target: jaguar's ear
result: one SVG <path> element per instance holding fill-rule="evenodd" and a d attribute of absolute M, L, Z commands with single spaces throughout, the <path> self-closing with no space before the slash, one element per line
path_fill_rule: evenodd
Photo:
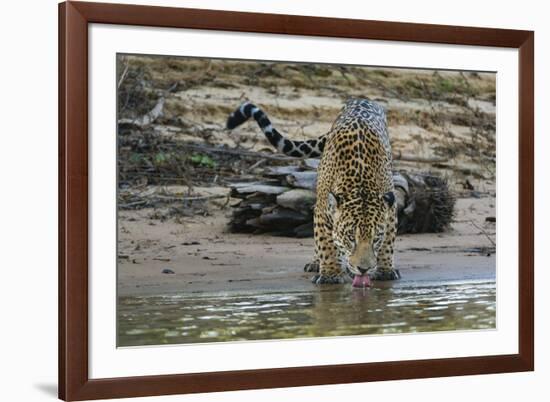
<path fill-rule="evenodd" d="M 328 210 L 332 213 L 334 213 L 335 212 L 337 207 L 339 206 L 340 200 L 339 196 L 338 196 L 331 192 L 329 192 L 327 200 L 328 204 Z"/>
<path fill-rule="evenodd" d="M 387 206 L 391 207 L 394 205 L 395 201 L 395 196 L 393 192 L 388 192 L 383 195 L 383 196 L 384 201 L 389 205 Z"/>

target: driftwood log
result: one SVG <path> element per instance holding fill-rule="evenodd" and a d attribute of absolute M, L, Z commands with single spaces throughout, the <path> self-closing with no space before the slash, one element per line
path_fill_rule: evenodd
<path fill-rule="evenodd" d="M 244 183 L 235 183 L 231 185 L 231 196 L 240 200 L 232 205 L 233 209 L 229 227 L 232 232 L 261 233 L 298 237 L 311 237 L 313 233 L 313 210 L 315 203 L 318 159 L 306 159 L 295 165 L 266 168 L 260 181 Z M 453 216 L 455 198 L 449 191 L 446 180 L 435 175 L 424 173 L 409 173 L 401 172 L 394 172 L 395 193 L 398 212 L 398 233 L 417 233 L 442 232 L 448 228 Z"/>

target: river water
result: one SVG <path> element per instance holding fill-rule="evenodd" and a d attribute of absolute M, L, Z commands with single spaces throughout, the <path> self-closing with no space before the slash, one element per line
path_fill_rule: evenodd
<path fill-rule="evenodd" d="M 350 290 L 350 285 L 313 287 L 311 291 L 262 293 L 191 295 L 174 294 L 158 296 L 134 296 L 120 297 L 118 305 L 118 347 L 133 346 L 295 338 L 444 331 L 493 329 L 496 325 L 496 285 L 494 281 L 461 281 L 457 282 L 426 282 Z"/>

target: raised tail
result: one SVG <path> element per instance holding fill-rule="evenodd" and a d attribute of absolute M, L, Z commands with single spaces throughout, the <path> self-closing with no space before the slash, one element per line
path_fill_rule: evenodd
<path fill-rule="evenodd" d="M 280 152 L 292 157 L 309 158 L 316 158 L 320 157 L 323 151 L 326 139 L 324 135 L 316 139 L 303 141 L 286 139 L 280 132 L 274 128 L 266 114 L 258 107 L 250 102 L 245 102 L 237 109 L 229 115 L 226 125 L 227 129 L 233 129 L 242 124 L 250 118 L 253 117 L 259 125 L 269 142 Z"/>

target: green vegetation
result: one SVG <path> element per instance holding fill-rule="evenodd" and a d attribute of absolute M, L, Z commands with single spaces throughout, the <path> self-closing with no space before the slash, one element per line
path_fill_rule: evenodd
<path fill-rule="evenodd" d="M 201 154 L 193 154 L 190 158 L 191 162 L 197 165 L 206 167 L 210 168 L 214 168 L 216 167 L 216 163 L 212 158 L 207 155 Z"/>

